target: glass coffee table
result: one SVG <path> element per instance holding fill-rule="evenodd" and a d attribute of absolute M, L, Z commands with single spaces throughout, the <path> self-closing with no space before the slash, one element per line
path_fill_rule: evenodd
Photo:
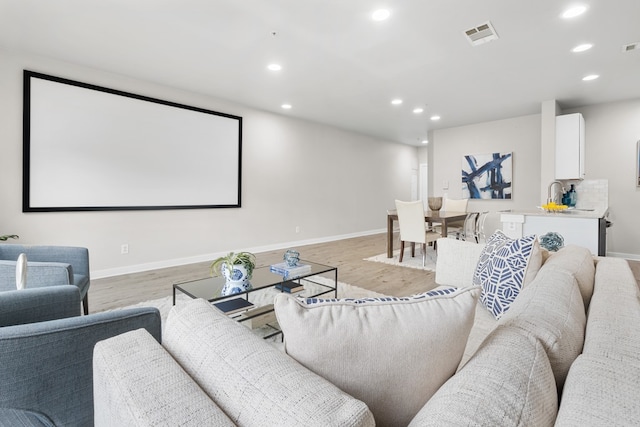
<path fill-rule="evenodd" d="M 222 277 L 211 277 L 173 284 L 173 305 L 175 305 L 177 291 L 193 298 L 200 298 L 205 299 L 224 311 L 231 305 L 234 306 L 227 312 L 229 316 L 242 323 L 264 338 L 269 338 L 281 333 L 275 317 L 273 306 L 274 297 L 279 293 L 286 293 L 286 289 L 293 286 L 300 289 L 290 294 L 306 298 L 312 298 L 324 296 L 337 298 L 337 268 L 300 259 L 301 264 L 310 265 L 310 271 L 293 278 L 288 277 L 272 272 L 269 266 L 254 268 L 251 280 L 251 290 L 226 296 L 220 294 L 226 280 Z M 236 301 L 238 298 L 245 301 Z"/>

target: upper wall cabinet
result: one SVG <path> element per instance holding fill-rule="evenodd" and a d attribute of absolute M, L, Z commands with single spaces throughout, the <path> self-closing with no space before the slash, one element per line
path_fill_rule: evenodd
<path fill-rule="evenodd" d="M 556 149 L 555 164 L 555 178 L 564 180 L 573 179 L 583 179 L 585 175 L 585 124 L 583 116 L 579 113 L 556 116 L 556 138 L 555 145 Z"/>

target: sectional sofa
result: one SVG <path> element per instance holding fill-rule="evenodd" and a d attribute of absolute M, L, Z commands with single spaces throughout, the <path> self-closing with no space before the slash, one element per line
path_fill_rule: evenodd
<path fill-rule="evenodd" d="M 584 248 L 568 246 L 553 254 L 538 249 L 527 257 L 521 288 L 499 315 L 488 310 L 485 291 L 477 286 L 478 265 L 486 254 L 486 246 L 442 238 L 438 243 L 437 281 L 441 286 L 430 293 L 408 298 L 376 298 L 361 300 L 300 301 L 284 295 L 276 299 L 276 312 L 285 336 L 283 350 L 260 339 L 200 299 L 176 306 L 168 317 L 161 346 L 143 330 L 131 332 L 97 343 L 94 354 L 95 425 L 246 425 L 365 426 L 380 425 L 443 426 L 547 426 L 636 425 L 640 420 L 640 322 L 640 292 L 626 260 L 594 257 Z"/>

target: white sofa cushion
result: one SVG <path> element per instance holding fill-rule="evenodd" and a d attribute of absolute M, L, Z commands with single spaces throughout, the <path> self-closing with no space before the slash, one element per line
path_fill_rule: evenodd
<path fill-rule="evenodd" d="M 422 295 L 416 297 L 355 300 L 330 300 L 326 302 L 310 304 L 285 294 L 277 295 L 274 304 L 278 321 L 284 333 L 286 352 L 305 366 L 327 379 L 349 394 L 367 403 L 374 415 L 377 426 L 406 425 L 436 390 L 454 373 L 461 358 L 474 317 L 476 301 L 480 293 L 479 287 L 456 290 L 452 293 L 430 297 Z"/>
<path fill-rule="evenodd" d="M 478 244 L 466 241 L 449 238 L 442 238 L 437 240 L 437 248 L 436 273 L 435 280 L 438 285 L 461 287 L 469 287 L 473 286 L 473 276 L 481 253 L 485 244 Z"/>
<path fill-rule="evenodd" d="M 154 338 L 144 329 L 139 329 L 96 343 L 93 360 L 95 413 L 94 420 L 96 427 L 107 426 L 177 426 L 203 426 L 207 425 L 224 426 L 231 426 L 235 425 L 224 413 L 202 390 Z"/>
<path fill-rule="evenodd" d="M 595 269 L 594 258 L 588 249 L 574 245 L 568 245 L 555 252 L 551 252 L 544 264 L 564 269 L 570 272 L 577 280 L 584 303 L 585 310 L 588 308 L 591 297 L 593 293 L 595 276 Z"/>
<path fill-rule="evenodd" d="M 640 332 L 637 327 L 640 323 L 640 290 L 633 274 L 626 260 L 618 258 L 602 258 L 597 262 L 594 292 L 589 308 L 589 314 L 585 337 L 583 353 L 586 354 L 603 356 L 619 362 L 640 364 Z"/>
<path fill-rule="evenodd" d="M 507 311 L 525 283 L 525 276 L 529 268 L 536 271 L 540 268 L 542 257 L 538 248 L 537 255 L 533 260 L 536 265 L 530 262 L 532 253 L 536 252 L 537 238 L 533 235 L 517 239 L 511 239 L 499 230 L 488 238 L 487 242 L 480 255 L 473 277 L 473 284 L 482 287 L 481 301 L 486 308 L 498 319 Z"/>
<path fill-rule="evenodd" d="M 329 382 L 305 368 L 288 356 L 255 335 L 247 328 L 226 316 L 206 301 L 199 299 L 181 303 L 173 307 L 168 317 L 163 335 L 163 345 L 198 384 L 224 411 L 235 424 L 246 426 L 370 426 L 374 425 L 373 416 L 364 403 L 348 395 Z"/>
<path fill-rule="evenodd" d="M 638 380 L 640 376 L 640 364 L 620 363 L 604 357 L 583 354 L 576 359 L 572 366 L 566 381 L 562 396 L 561 404 L 556 423 L 557 427 L 610 426 L 636 426 L 640 417 L 640 404 L 638 404 Z"/>
<path fill-rule="evenodd" d="M 503 427 L 520 426 L 546 427 L 554 424 L 558 408 L 558 401 L 554 377 L 545 350 L 538 341 L 514 328 L 500 326 L 490 335 L 477 352 L 462 369 L 442 386 L 432 397 L 412 421 L 410 426 L 420 427 L 497 426 Z"/>
<path fill-rule="evenodd" d="M 545 265 L 531 284 L 522 290 L 508 312 L 500 319 L 499 323 L 520 328 L 540 341 L 547 352 L 559 391 L 561 391 L 565 379 L 571 365 L 576 358 L 582 351 L 586 321 L 583 302 L 578 285 L 573 275 L 565 270 L 559 269 L 552 265 Z"/>

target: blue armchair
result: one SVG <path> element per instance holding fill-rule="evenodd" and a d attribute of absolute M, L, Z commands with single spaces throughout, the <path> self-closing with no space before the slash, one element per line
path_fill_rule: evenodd
<path fill-rule="evenodd" d="M 0 244 L 0 291 L 15 290 L 16 261 L 21 253 L 25 253 L 27 257 L 27 288 L 69 284 L 74 285 L 78 288 L 81 296 L 84 314 L 88 315 L 88 292 L 90 284 L 89 258 L 88 249 L 80 247 L 54 246 L 31 246 L 15 244 Z"/>
<path fill-rule="evenodd" d="M 0 390 L 0 425 L 32 425 L 93 426 L 93 348 L 97 342 L 133 330 L 144 328 L 160 343 L 161 337 L 161 324 L 159 312 L 154 308 L 135 308 L 80 316 L 80 290 L 71 284 L 2 292 L 0 296 L 0 376 L 2 383 Z"/>

